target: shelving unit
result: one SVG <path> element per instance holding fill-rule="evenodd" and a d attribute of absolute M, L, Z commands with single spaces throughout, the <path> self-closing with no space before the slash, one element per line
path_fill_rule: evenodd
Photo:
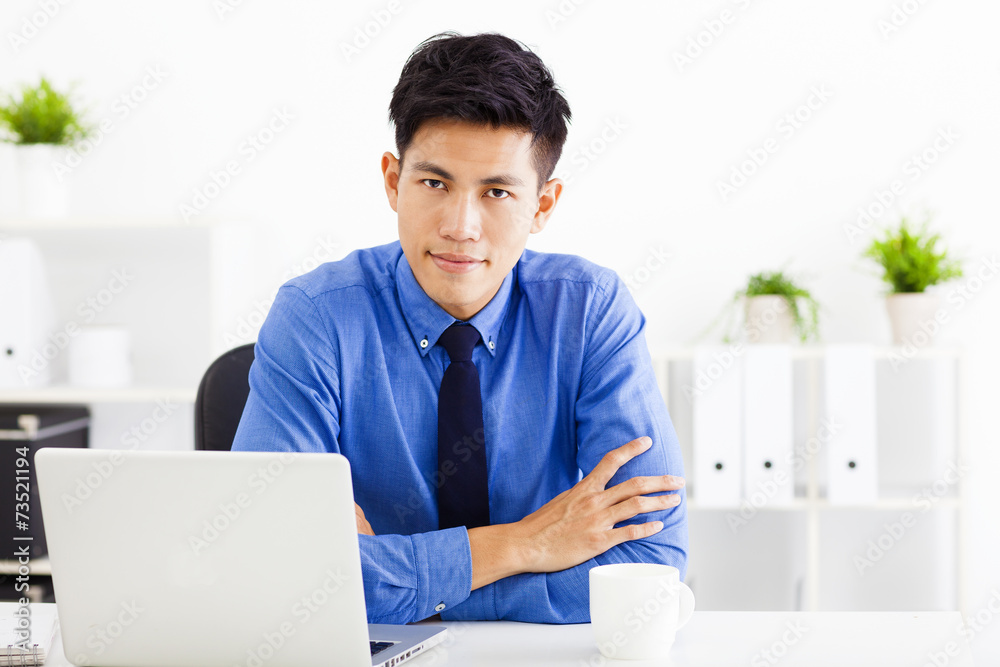
<path fill-rule="evenodd" d="M 53 385 L 49 387 L 0 388 L 0 401 L 76 402 L 132 402 L 170 397 L 189 401 L 204 369 L 217 355 L 234 346 L 239 318 L 250 312 L 264 290 L 258 283 L 258 228 L 244 221 L 199 216 L 186 223 L 179 217 L 149 216 L 93 216 L 48 220 L 0 219 L 0 238 L 24 237 L 33 240 L 41 250 L 57 315 L 57 331 L 72 323 L 80 327 L 108 324 L 124 325 L 131 331 L 135 387 L 112 391 L 79 389 L 66 386 L 64 350 L 53 361 Z M 116 270 L 130 276 L 130 282 L 107 303 L 95 303 L 95 295 L 107 296 L 106 286 Z"/>
<path fill-rule="evenodd" d="M 803 611 L 823 611 L 820 594 L 823 571 L 821 561 L 821 540 L 822 520 L 839 512 L 853 512 L 875 513 L 889 511 L 916 511 L 912 495 L 900 495 L 898 487 L 894 493 L 882 495 L 875 502 L 850 505 L 831 504 L 823 495 L 820 477 L 821 455 L 808 457 L 804 483 L 797 485 L 795 498 L 788 504 L 766 503 L 754 509 L 770 515 L 802 514 L 805 521 L 805 570 Z M 963 350 L 955 348 L 926 348 L 915 351 L 892 347 L 875 349 L 876 364 L 898 358 L 917 363 L 933 360 L 940 360 L 953 363 L 955 400 L 954 413 L 955 433 L 951 442 L 954 459 L 960 463 L 966 461 L 963 425 L 963 384 L 965 375 Z M 968 613 L 968 601 L 964 598 L 967 531 L 966 507 L 967 488 L 960 476 L 955 486 L 955 495 L 943 496 L 932 504 L 931 512 L 953 512 L 955 517 L 954 572 L 955 609 Z M 823 346 L 792 347 L 792 356 L 805 376 L 804 386 L 797 386 L 797 391 L 804 393 L 806 437 L 813 437 L 819 427 L 820 409 L 820 375 L 824 352 Z M 655 351 L 653 358 L 661 390 L 676 424 L 677 416 L 691 405 L 677 390 L 678 369 L 686 364 L 689 371 L 695 350 L 688 348 L 670 348 Z M 696 484 L 689 492 L 688 507 L 693 516 L 688 521 L 696 521 L 707 512 L 731 512 L 740 508 L 699 507 Z M 690 457 L 686 451 L 686 470 L 690 470 Z M 678 428 L 684 450 L 683 428 Z"/>
<path fill-rule="evenodd" d="M 64 333 L 58 353 L 51 355 L 52 382 L 47 386 L 0 387 L 0 404 L 85 405 L 92 409 L 91 440 L 99 446 L 135 446 L 168 449 L 193 449 L 193 409 L 198 385 L 207 366 L 224 351 L 256 337 L 256 329 L 242 330 L 239 323 L 250 313 L 257 314 L 268 287 L 260 265 L 260 227 L 246 220 L 196 216 L 189 225 L 179 216 L 82 216 L 59 219 L 0 219 L 0 240 L 22 237 L 32 240 L 40 250 L 56 315 L 56 331 Z M 131 334 L 132 385 L 118 388 L 91 388 L 68 385 L 66 339 L 72 323 L 78 330 L 88 326 L 115 325 L 126 327 Z M 109 282 L 115 273 L 126 278 L 113 284 Z"/>

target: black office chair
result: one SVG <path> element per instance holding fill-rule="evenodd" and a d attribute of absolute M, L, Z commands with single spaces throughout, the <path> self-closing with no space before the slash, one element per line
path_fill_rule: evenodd
<path fill-rule="evenodd" d="M 225 352 L 208 367 L 200 383 L 196 397 L 194 421 L 195 433 L 195 449 L 200 450 L 230 451 L 249 393 L 248 373 L 254 358 L 254 343 L 248 343 Z"/>

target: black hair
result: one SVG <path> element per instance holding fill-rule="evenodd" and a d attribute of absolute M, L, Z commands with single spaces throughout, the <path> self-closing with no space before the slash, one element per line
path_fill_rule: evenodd
<path fill-rule="evenodd" d="M 539 178 L 539 190 L 551 176 L 560 157 L 567 134 L 567 123 L 571 117 L 569 105 L 556 85 L 552 74 L 539 57 L 521 43 L 498 33 L 487 33 L 465 36 L 449 31 L 432 36 L 420 44 L 408 58 L 393 92 L 389 107 L 389 120 L 395 124 L 395 140 L 401 163 L 405 152 L 422 121 L 439 118 L 462 120 L 478 124 L 526 130 L 532 133 L 532 161 Z"/>

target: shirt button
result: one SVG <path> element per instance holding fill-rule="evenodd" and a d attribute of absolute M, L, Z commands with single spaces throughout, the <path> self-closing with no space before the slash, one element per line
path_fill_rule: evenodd
<path fill-rule="evenodd" d="M 442 602 L 435 606 L 434 610 L 437 612 L 444 610 L 446 605 Z"/>
<path fill-rule="evenodd" d="M 489 341 L 489 343 L 488 344 L 490 349 L 493 350 L 495 349 L 495 345 L 493 341 Z"/>
<path fill-rule="evenodd" d="M 428 344 L 429 344 L 427 339 L 425 338 L 420 341 L 420 347 L 423 348 L 427 348 Z"/>

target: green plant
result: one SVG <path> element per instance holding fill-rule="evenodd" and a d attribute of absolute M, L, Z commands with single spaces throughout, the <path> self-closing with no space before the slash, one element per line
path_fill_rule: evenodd
<path fill-rule="evenodd" d="M 819 305 L 809 291 L 795 283 L 793 279 L 786 275 L 782 271 L 762 272 L 749 276 L 746 286 L 736 291 L 722 312 L 700 337 L 702 337 L 717 325 L 722 316 L 729 315 L 723 329 L 723 341 L 730 344 L 739 333 L 736 323 L 737 304 L 742 300 L 755 296 L 774 295 L 784 297 L 793 320 L 794 326 L 802 343 L 812 339 L 818 339 L 818 317 Z M 748 328 L 745 323 L 744 330 Z"/>
<path fill-rule="evenodd" d="M 878 262 L 884 270 L 883 280 L 891 286 L 893 293 L 905 293 L 922 292 L 929 286 L 962 276 L 962 270 L 959 262 L 948 258 L 945 250 L 936 253 L 936 246 L 940 239 L 940 234 L 928 234 L 926 219 L 918 231 L 914 233 L 909 227 L 907 219 L 903 217 L 898 228 L 885 230 L 884 238 L 874 240 L 862 255 Z"/>
<path fill-rule="evenodd" d="M 21 144 L 49 144 L 68 145 L 89 135 L 90 129 L 83 124 L 78 113 L 74 108 L 67 95 L 54 90 L 47 78 L 42 77 L 38 86 L 26 85 L 22 87 L 19 100 L 9 94 L 0 108 L 0 125 L 6 128 L 13 138 L 5 138 L 6 141 Z"/>
<path fill-rule="evenodd" d="M 773 272 L 763 272 L 750 276 L 745 289 L 736 293 L 735 298 L 771 295 L 782 296 L 785 300 L 793 319 L 795 328 L 799 335 L 802 342 L 812 339 L 818 338 L 818 304 L 809 291 L 795 284 L 793 280 L 780 271 Z M 800 299 L 805 305 L 808 314 L 804 314 L 800 308 Z"/>

